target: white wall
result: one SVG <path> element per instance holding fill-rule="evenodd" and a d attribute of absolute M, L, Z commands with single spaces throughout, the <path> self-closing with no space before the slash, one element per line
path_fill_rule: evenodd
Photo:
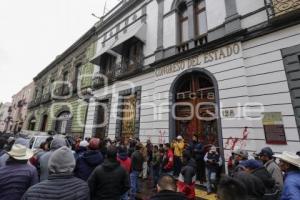
<path fill-rule="evenodd" d="M 207 17 L 208 25 L 208 30 L 209 30 L 224 23 L 226 15 L 225 2 L 224 0 L 206 0 Z"/>
<path fill-rule="evenodd" d="M 176 15 L 174 12 L 171 16 L 170 14 L 169 16 L 164 18 L 164 23 L 163 27 L 164 27 L 163 32 L 164 44 L 163 42 L 164 48 L 167 48 L 176 45 L 176 31 L 177 33 L 176 26 Z"/>

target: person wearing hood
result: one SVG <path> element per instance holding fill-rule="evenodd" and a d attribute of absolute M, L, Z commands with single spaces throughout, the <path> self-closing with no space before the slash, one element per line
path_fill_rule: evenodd
<path fill-rule="evenodd" d="M 40 182 L 43 181 L 47 180 L 49 175 L 48 170 L 48 163 L 49 159 L 55 150 L 56 150 L 64 146 L 66 146 L 66 143 L 64 139 L 60 138 L 57 138 L 53 139 L 50 145 L 50 151 L 47 152 L 41 156 L 38 162 L 38 169 L 40 169 L 40 173 L 39 171 L 40 177 Z"/>
<path fill-rule="evenodd" d="M 73 176 L 73 171 L 75 167 L 75 159 L 72 151 L 67 147 L 65 146 L 58 149 L 52 153 L 49 159 L 48 166 L 49 172 L 50 174 L 48 179 L 40 183 L 29 188 L 21 200 L 39 200 L 50 199 L 65 200 L 69 199 L 76 200 L 89 200 L 89 189 L 87 183 Z"/>
<path fill-rule="evenodd" d="M 85 181 L 87 181 L 90 175 L 96 167 L 102 163 L 104 159 L 103 156 L 99 150 L 100 139 L 96 138 L 92 138 L 88 144 L 88 150 L 82 153 L 76 160 L 76 166 L 74 172 L 75 176 Z"/>
<path fill-rule="evenodd" d="M 244 171 L 244 165 L 243 167 L 240 163 L 244 162 L 244 161 L 248 160 L 249 156 L 248 152 L 245 150 L 241 149 L 237 149 L 232 152 L 233 158 L 233 165 L 232 167 L 233 169 L 230 175 L 234 177 L 235 175 L 241 171 Z"/>
<path fill-rule="evenodd" d="M 121 146 L 118 151 L 119 151 L 118 154 L 117 159 L 122 167 L 125 169 L 128 174 L 130 173 L 131 165 L 131 160 L 128 156 L 127 149 L 125 146 Z M 121 200 L 128 200 L 128 190 L 126 193 L 122 195 Z"/>
<path fill-rule="evenodd" d="M 262 161 L 267 170 L 271 175 L 274 180 L 275 180 L 276 184 L 280 190 L 282 190 L 283 184 L 283 176 L 281 171 L 279 167 L 275 161 L 274 162 L 273 155 L 274 155 L 272 150 L 270 147 L 266 147 L 261 150 L 261 151 L 258 155 L 260 160 Z"/>
<path fill-rule="evenodd" d="M 274 157 L 278 158 L 280 161 L 279 165 L 281 169 L 285 174 L 284 185 L 281 196 L 281 200 L 299 200 L 300 196 L 300 156 L 294 153 L 290 152 L 283 152 L 282 154 L 274 155 Z"/>
<path fill-rule="evenodd" d="M 210 194 L 211 194 L 213 189 L 216 189 L 217 175 L 218 172 L 220 167 L 222 166 L 222 159 L 218 152 L 217 153 L 217 149 L 215 146 L 211 146 L 209 152 L 207 152 L 204 158 L 204 160 L 206 164 L 206 171 L 207 189 L 207 193 Z"/>
<path fill-rule="evenodd" d="M 37 183 L 38 181 L 38 177 L 37 170 L 32 165 L 28 164 L 28 160 L 33 156 L 33 152 L 25 146 L 20 144 L 14 144 L 11 149 L 7 154 L 9 158 L 6 163 L 6 165 L 0 168 L 0 199 L 11 200 L 20 200 L 23 195 L 29 187 Z"/>
<path fill-rule="evenodd" d="M 110 146 L 107 150 L 107 155 L 104 163 L 99 166 L 93 171 L 88 180 L 88 184 L 90 189 L 90 195 L 92 200 L 99 200 L 103 199 L 116 200 L 120 200 L 121 196 L 127 192 L 130 188 L 129 183 L 129 179 L 128 174 L 124 168 L 120 166 L 120 164 L 117 160 L 117 150 L 115 146 Z"/>
<path fill-rule="evenodd" d="M 177 187 L 179 192 L 181 192 L 190 200 L 194 200 L 195 198 L 195 193 L 196 173 L 196 162 L 192 157 L 189 151 L 185 150 L 183 153 L 182 162 L 184 167 L 182 167 L 180 174 L 178 178 Z"/>

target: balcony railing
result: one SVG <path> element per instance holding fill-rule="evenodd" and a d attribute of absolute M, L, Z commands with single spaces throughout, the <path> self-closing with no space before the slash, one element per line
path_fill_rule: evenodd
<path fill-rule="evenodd" d="M 43 104 L 47 103 L 51 101 L 51 93 L 46 93 L 48 94 L 44 94 L 41 99 L 41 104 Z"/>
<path fill-rule="evenodd" d="M 268 18 L 271 19 L 279 17 L 287 16 L 292 14 L 299 13 L 300 9 L 300 0 L 265 0 L 265 4 L 267 9 Z"/>
<path fill-rule="evenodd" d="M 177 46 L 177 50 L 179 53 L 189 50 L 189 43 L 187 42 L 185 43 L 183 43 Z"/>
<path fill-rule="evenodd" d="M 34 108 L 40 105 L 41 101 L 41 97 L 37 97 L 37 98 L 29 103 L 28 107 L 29 109 Z"/>
<path fill-rule="evenodd" d="M 97 73 L 95 76 L 95 78 L 93 80 L 93 86 L 92 84 L 93 89 L 98 89 L 105 86 L 105 84 L 108 84 L 112 82 L 115 76 L 114 71 L 112 71 L 110 72 L 105 74 L 105 75 Z"/>
<path fill-rule="evenodd" d="M 142 60 L 133 62 L 134 63 L 130 62 L 128 58 L 124 59 L 123 57 L 123 61 L 122 64 L 120 64 L 116 65 L 115 75 L 116 79 L 130 76 L 136 73 L 137 73 L 142 70 Z"/>
<path fill-rule="evenodd" d="M 207 44 L 207 35 L 203 35 L 201 36 L 197 36 L 199 37 L 195 38 L 194 43 L 195 41 L 195 47 L 202 47 Z"/>

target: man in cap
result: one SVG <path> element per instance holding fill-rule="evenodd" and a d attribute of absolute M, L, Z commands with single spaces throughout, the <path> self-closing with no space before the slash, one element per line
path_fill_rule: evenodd
<path fill-rule="evenodd" d="M 38 181 L 38 177 L 37 170 L 31 165 L 27 164 L 29 159 L 33 156 L 33 152 L 25 146 L 20 144 L 16 144 L 12 146 L 12 148 L 7 154 L 9 155 L 9 159 L 7 160 L 6 165 L 0 168 L 0 198 L 7 200 L 20 200 L 23 195 L 29 187 L 37 183 Z"/>
<path fill-rule="evenodd" d="M 280 162 L 279 165 L 281 169 L 285 174 L 285 177 L 283 189 L 281 197 L 281 200 L 299 200 L 300 196 L 300 157 L 294 153 L 288 152 L 283 152 L 282 154 L 274 155 L 274 157 L 279 158 Z"/>
<path fill-rule="evenodd" d="M 23 195 L 23 200 L 38 200 L 53 199 L 62 200 L 66 199 L 79 200 L 89 200 L 89 189 L 87 183 L 73 176 L 73 171 L 75 167 L 75 160 L 73 152 L 69 148 L 65 147 L 61 147 L 52 153 L 49 160 L 48 164 L 49 176 L 48 180 L 46 180 L 28 189 L 28 191 Z"/>
<path fill-rule="evenodd" d="M 174 150 L 174 175 L 177 176 L 178 176 L 181 170 L 182 164 L 181 160 L 182 158 L 184 147 L 184 141 L 182 137 L 182 136 L 178 135 L 180 136 L 177 136 L 176 140 L 174 140 L 172 146 Z"/>
<path fill-rule="evenodd" d="M 240 164 L 245 167 L 245 172 L 246 172 L 253 175 L 257 177 L 263 182 L 265 189 L 265 198 L 263 199 L 278 199 L 280 195 L 280 189 L 276 186 L 276 182 L 275 181 L 272 177 L 271 175 L 264 166 L 261 161 L 252 159 L 249 160 L 245 161 L 244 161 Z"/>
<path fill-rule="evenodd" d="M 244 166 L 240 165 L 241 163 L 242 162 L 248 160 L 248 152 L 246 150 L 240 149 L 236 149 L 238 150 L 233 151 L 234 163 L 234 168 L 232 176 L 234 176 L 239 172 L 244 170 Z"/>
<path fill-rule="evenodd" d="M 76 167 L 74 171 L 76 177 L 77 177 L 85 181 L 87 181 L 90 175 L 96 167 L 102 163 L 104 159 L 102 154 L 99 150 L 100 139 L 98 138 L 92 138 L 88 144 L 88 150 L 81 154 L 76 160 Z"/>
<path fill-rule="evenodd" d="M 260 160 L 262 161 L 265 167 L 275 181 L 277 186 L 281 190 L 283 186 L 283 178 L 282 173 L 279 167 L 275 161 L 274 162 L 273 156 L 273 152 L 271 148 L 270 147 L 266 147 L 261 150 L 261 151 L 258 155 Z"/>

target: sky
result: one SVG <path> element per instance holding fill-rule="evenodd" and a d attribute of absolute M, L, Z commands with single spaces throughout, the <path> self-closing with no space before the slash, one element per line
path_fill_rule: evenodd
<path fill-rule="evenodd" d="M 36 75 L 52 62 L 56 56 L 60 54 L 69 47 L 96 23 L 99 20 L 91 15 L 93 13 L 98 16 L 102 16 L 104 12 L 105 0 L 1 0 L 0 5 L 0 98 L 0 102 L 10 102 L 13 95 L 19 92 L 22 88 L 30 83 Z M 121 0 L 107 0 L 106 13 Z"/>

